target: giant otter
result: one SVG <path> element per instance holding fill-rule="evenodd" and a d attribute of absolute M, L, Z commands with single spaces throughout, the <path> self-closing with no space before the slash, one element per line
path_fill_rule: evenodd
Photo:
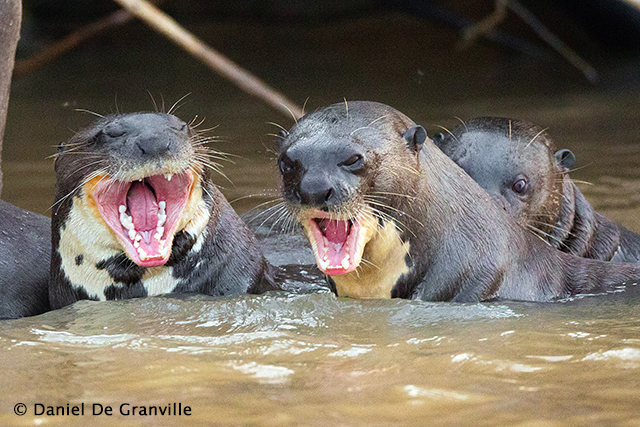
<path fill-rule="evenodd" d="M 48 218 L 38 214 L 24 210 L 4 201 L 0 200 L 0 319 L 16 318 L 40 314 L 49 310 L 48 286 L 50 258 L 51 226 Z"/>
<path fill-rule="evenodd" d="M 520 224 L 538 234 L 553 247 L 578 256 L 608 261 L 640 262 L 640 235 L 632 232 L 595 211 L 567 174 L 576 160 L 572 152 L 565 149 L 557 151 L 553 141 L 543 128 L 525 121 L 493 117 L 479 117 L 458 126 L 450 134 L 439 134 L 434 137 L 435 144 L 470 175 L 501 206 Z"/>
<path fill-rule="evenodd" d="M 52 241 L 51 270 L 49 294 L 52 308 L 58 308 L 82 299 L 105 300 L 130 298 L 172 292 L 201 293 L 211 295 L 224 295 L 247 292 L 258 293 L 278 288 L 273 279 L 273 268 L 265 260 L 254 237 L 213 183 L 212 168 L 203 137 L 188 124 L 170 114 L 142 112 L 107 116 L 98 120 L 91 126 L 79 132 L 59 148 L 55 163 L 56 177 L 55 204 L 52 213 Z"/>
<path fill-rule="evenodd" d="M 362 298 L 416 298 L 426 300 L 469 302 L 499 298 L 535 301 L 548 301 L 576 294 L 598 292 L 624 282 L 637 282 L 640 278 L 640 267 L 632 264 L 616 264 L 576 257 L 556 250 L 516 224 L 508 214 L 493 203 L 485 191 L 429 140 L 424 129 L 390 106 L 372 102 L 347 102 L 333 105 L 306 115 L 279 139 L 279 163 L 282 193 L 290 212 L 304 227 L 313 249 L 318 267 L 330 277 L 332 285 L 339 296 Z"/>

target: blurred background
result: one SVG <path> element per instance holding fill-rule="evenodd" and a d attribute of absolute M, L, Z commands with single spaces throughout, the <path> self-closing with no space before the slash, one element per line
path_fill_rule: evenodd
<path fill-rule="evenodd" d="M 336 1 L 284 0 L 254 1 L 162 0 L 159 7 L 202 40 L 308 111 L 346 99 L 386 102 L 425 126 L 430 135 L 476 116 L 497 115 L 529 120 L 548 128 L 558 146 L 572 149 L 579 158 L 574 178 L 595 184 L 583 189 L 594 205 L 634 230 L 640 230 L 633 213 L 638 206 L 640 150 L 640 5 L 632 0 L 523 0 L 512 3 L 495 25 L 465 44 L 464 33 L 496 11 L 496 1 L 434 0 L 344 0 Z M 270 122 L 289 128 L 294 120 L 240 89 L 137 19 L 108 27 L 56 57 L 36 67 L 27 67 L 25 61 L 76 31 L 117 11 L 119 6 L 110 0 L 24 0 L 23 26 L 11 94 L 3 154 L 4 186 L 3 199 L 48 216 L 54 188 L 52 155 L 58 143 L 69 138 L 75 129 L 89 125 L 94 117 L 82 109 L 101 114 L 155 109 L 153 102 L 169 107 L 184 97 L 176 114 L 187 121 L 197 116 L 222 139 L 213 148 L 238 156 L 224 168 L 231 182 L 221 178 L 219 183 L 230 200 L 246 197 L 233 204 L 241 212 L 274 197 L 276 186 L 272 136 L 279 129 Z M 582 61 L 578 67 L 540 36 L 542 29 L 553 35 Z"/>

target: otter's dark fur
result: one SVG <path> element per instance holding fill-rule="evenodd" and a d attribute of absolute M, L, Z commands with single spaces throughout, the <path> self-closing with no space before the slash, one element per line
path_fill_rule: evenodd
<path fill-rule="evenodd" d="M 211 165 L 202 137 L 186 123 L 171 114 L 141 112 L 103 117 L 61 146 L 55 162 L 57 179 L 52 220 L 52 248 L 49 293 L 52 308 L 62 307 L 80 299 L 102 300 L 131 298 L 170 292 L 197 293 L 212 295 L 224 295 L 248 292 L 257 293 L 277 289 L 273 277 L 273 268 L 264 258 L 254 237 L 213 183 Z"/>
<path fill-rule="evenodd" d="M 640 262 L 640 236 L 595 211 L 574 183 L 569 177 L 569 171 L 574 165 L 575 157 L 569 149 L 556 150 L 556 146 L 545 130 L 535 124 L 520 120 L 492 117 L 479 117 L 458 126 L 449 134 L 439 134 L 433 139 L 437 146 L 469 174 L 501 206 L 520 224 L 539 235 L 553 247 L 577 256 L 607 261 L 628 262 Z"/>
<path fill-rule="evenodd" d="M 50 250 L 50 220 L 46 217 L 24 210 L 4 201 L 0 200 L 0 319 L 16 318 L 40 314 L 49 310 L 48 287 Z"/>
<path fill-rule="evenodd" d="M 640 267 L 632 264 L 616 264 L 581 258 L 555 250 L 521 227 L 502 209 L 496 205 L 482 188 L 428 139 L 423 129 L 401 113 L 386 105 L 370 102 L 351 102 L 330 106 L 305 116 L 280 140 L 279 153 L 282 192 L 291 212 L 304 226 L 314 248 L 318 265 L 331 279 L 338 295 L 362 298 L 415 298 L 427 300 L 468 302 L 500 298 L 533 301 L 549 301 L 575 294 L 601 292 L 617 284 L 640 281 Z"/>

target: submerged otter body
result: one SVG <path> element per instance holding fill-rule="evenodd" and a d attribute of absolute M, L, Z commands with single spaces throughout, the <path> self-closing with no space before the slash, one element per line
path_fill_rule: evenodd
<path fill-rule="evenodd" d="M 414 298 L 429 300 L 468 302 L 498 298 L 534 301 L 548 301 L 576 294 L 602 291 L 613 285 L 640 280 L 640 267 L 630 264 L 615 264 L 581 258 L 555 250 L 515 223 L 472 179 L 429 140 L 424 129 L 393 108 L 373 102 L 351 102 L 330 106 L 305 116 L 279 140 L 279 163 L 282 193 L 291 213 L 304 227 L 314 251 L 319 268 L 329 276 L 337 295 L 361 298 Z"/>
<path fill-rule="evenodd" d="M 573 153 L 565 149 L 557 151 L 553 142 L 543 128 L 525 121 L 491 117 L 479 117 L 458 126 L 449 134 L 439 134 L 434 140 L 437 146 L 469 174 L 501 206 L 520 224 L 539 235 L 553 247 L 578 256 L 607 261 L 640 262 L 640 236 L 612 221 L 595 211 L 569 177 L 568 173 L 575 161 Z"/>
<path fill-rule="evenodd" d="M 162 113 L 134 113 L 109 116 L 101 119 L 60 147 L 55 164 L 57 177 L 54 208 L 52 214 L 52 250 L 49 294 L 52 308 L 62 307 L 80 299 L 108 300 L 148 296 L 171 292 L 200 293 L 211 295 L 223 295 L 248 292 L 257 293 L 277 289 L 272 277 L 273 269 L 265 260 L 254 237 L 213 183 L 207 150 L 202 146 L 204 139 L 187 124 L 174 116 Z"/>
<path fill-rule="evenodd" d="M 50 259 L 51 226 L 48 218 L 25 210 L 0 200 L 0 319 L 17 318 L 40 314 L 49 310 L 48 286 Z"/>

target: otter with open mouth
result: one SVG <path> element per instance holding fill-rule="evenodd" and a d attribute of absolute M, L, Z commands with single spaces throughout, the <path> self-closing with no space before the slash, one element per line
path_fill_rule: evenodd
<path fill-rule="evenodd" d="M 140 297 L 171 292 L 197 293 L 220 295 L 249 292 L 258 293 L 278 289 L 273 279 L 274 271 L 264 258 L 254 237 L 214 184 L 212 178 L 215 168 L 205 144 L 208 138 L 171 114 L 141 112 L 103 117 L 59 147 L 55 163 L 57 180 L 52 218 L 52 250 L 49 295 L 52 308 L 62 307 L 81 299 L 106 300 Z"/>
<path fill-rule="evenodd" d="M 279 138 L 279 164 L 282 194 L 290 212 L 303 226 L 312 245 L 318 266 L 329 278 L 335 292 L 340 296 L 360 298 L 414 298 L 426 300 L 468 302 L 500 298 L 534 301 L 548 301 L 576 294 L 606 291 L 617 284 L 640 281 L 640 267 L 632 264 L 615 264 L 580 258 L 555 250 L 514 222 L 503 209 L 499 209 L 484 190 L 429 140 L 424 129 L 396 110 L 383 104 L 362 101 L 333 105 L 306 115 Z"/>
<path fill-rule="evenodd" d="M 521 225 L 531 230 L 554 247 L 581 257 L 618 262 L 640 262 L 640 236 L 595 211 L 568 175 L 574 164 L 576 156 L 568 149 L 556 150 L 554 142 L 545 130 L 535 124 L 520 120 L 495 117 L 478 117 L 463 123 L 447 134 L 437 134 L 434 138 L 434 143 L 463 169 L 502 207 Z"/>

